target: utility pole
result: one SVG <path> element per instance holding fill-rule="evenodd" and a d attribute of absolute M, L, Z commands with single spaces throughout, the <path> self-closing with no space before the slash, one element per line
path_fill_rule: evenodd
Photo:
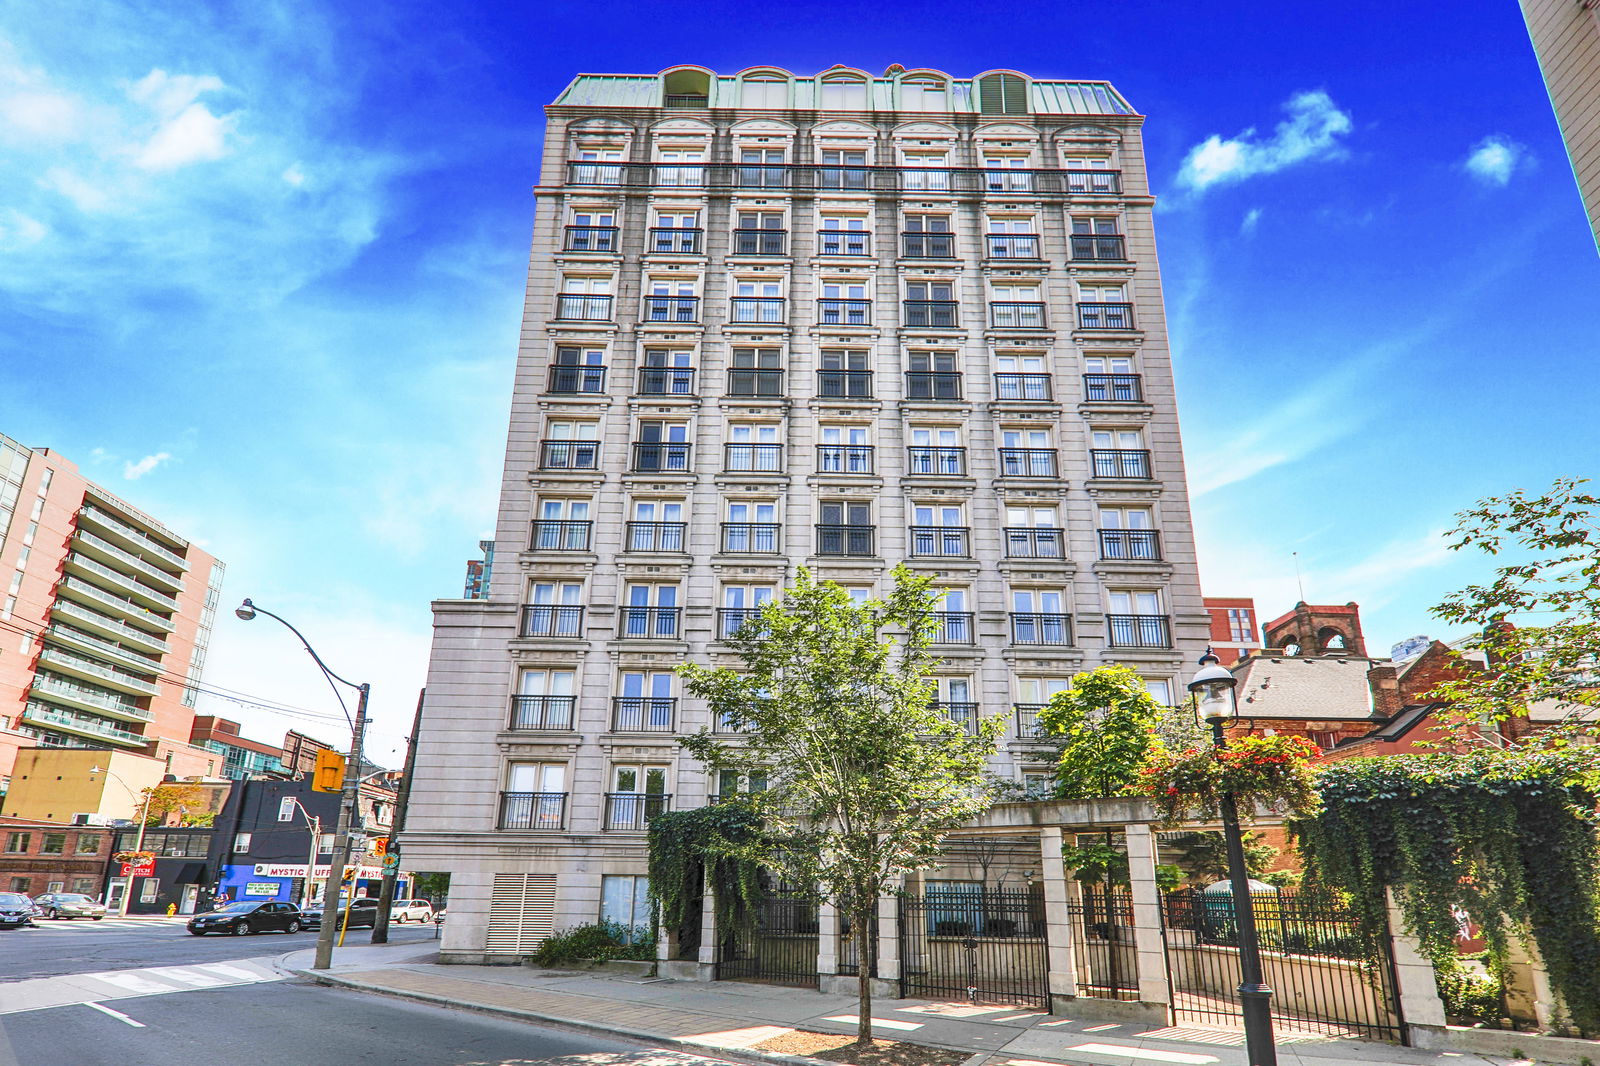
<path fill-rule="evenodd" d="M 343 792 L 336 832 L 336 850 L 325 885 L 323 897 L 323 920 L 320 925 L 313 968 L 327 970 L 331 964 L 341 887 L 345 870 L 351 859 L 351 833 L 358 808 L 363 744 L 370 686 L 364 682 L 358 687 L 359 697 L 353 725 L 351 747 L 345 773 Z"/>
<path fill-rule="evenodd" d="M 144 798 L 141 809 L 134 853 L 142 853 L 142 847 L 148 820 L 149 804 L 156 786 L 144 789 Z M 133 892 L 134 876 L 130 874 L 120 902 L 119 916 L 126 917 L 128 913 Z"/>
<path fill-rule="evenodd" d="M 390 911 L 393 902 L 400 859 L 398 836 L 404 830 L 417 748 L 420 725 L 426 693 L 425 688 L 420 691 L 409 739 L 402 780 L 397 798 L 397 804 L 389 837 L 384 873 L 381 885 L 379 907 L 370 941 L 374 944 L 388 943 Z"/>

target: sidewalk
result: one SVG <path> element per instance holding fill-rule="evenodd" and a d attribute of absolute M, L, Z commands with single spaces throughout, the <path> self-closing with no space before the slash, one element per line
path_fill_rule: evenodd
<path fill-rule="evenodd" d="M 760 1062 L 811 1063 L 817 1061 L 750 1049 L 793 1028 L 834 1033 L 854 1033 L 856 999 L 791 988 L 729 982 L 701 983 L 607 973 L 540 970 L 528 967 L 440 966 L 433 961 L 436 944 L 342 948 L 331 971 L 310 972 L 311 951 L 295 951 L 279 960 L 284 969 L 319 982 L 637 1040 L 682 1051 Z M 910 1000 L 879 1000 L 874 1003 L 875 1036 L 971 1052 L 966 1066 L 1151 1066 L 1246 1066 L 1242 1033 L 1234 1030 L 1082 1022 L 1023 1009 Z M 1279 1060 L 1282 1066 L 1501 1066 L 1518 1060 L 1414 1050 L 1391 1045 L 1303 1033 L 1279 1032 Z"/>

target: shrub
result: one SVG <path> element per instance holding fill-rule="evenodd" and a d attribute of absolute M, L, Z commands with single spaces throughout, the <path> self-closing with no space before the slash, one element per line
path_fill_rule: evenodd
<path fill-rule="evenodd" d="M 647 927 L 628 927 L 616 922 L 604 921 L 573 927 L 546 938 L 532 958 L 538 965 L 555 966 L 581 961 L 602 961 L 615 959 L 651 962 L 655 957 L 655 943 Z"/>
<path fill-rule="evenodd" d="M 1476 955 L 1445 959 L 1434 964 L 1436 982 L 1448 1019 L 1458 1024 L 1482 1023 L 1493 1027 L 1503 1015 L 1503 982 L 1491 972 L 1482 973 L 1466 965 L 1467 960 L 1484 960 L 1486 952 Z"/>

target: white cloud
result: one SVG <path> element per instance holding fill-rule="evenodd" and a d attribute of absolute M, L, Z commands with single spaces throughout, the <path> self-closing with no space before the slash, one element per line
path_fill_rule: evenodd
<path fill-rule="evenodd" d="M 35 218 L 11 209 L 0 216 L 0 247 L 9 247 L 17 248 L 38 243 L 49 233 L 49 228 Z"/>
<path fill-rule="evenodd" d="M 38 180 L 41 186 L 59 193 L 68 199 L 82 212 L 95 213 L 107 210 L 112 204 L 112 198 L 107 190 L 85 179 L 73 171 L 63 167 L 52 167 Z"/>
<path fill-rule="evenodd" d="M 1527 148 L 1502 135 L 1491 135 L 1479 142 L 1470 152 L 1463 165 L 1470 174 L 1487 184 L 1503 187 L 1508 184 L 1515 171 L 1527 161 Z"/>
<path fill-rule="evenodd" d="M 227 154 L 226 138 L 236 122 L 238 111 L 218 118 L 203 104 L 194 102 L 161 127 L 138 154 L 135 164 L 146 170 L 170 170 L 196 162 L 220 159 Z"/>
<path fill-rule="evenodd" d="M 1240 181 L 1253 176 L 1273 173 L 1301 162 L 1338 159 L 1345 153 L 1339 138 L 1354 128 L 1349 114 L 1339 109 L 1325 91 L 1317 90 L 1295 94 L 1283 105 L 1290 117 L 1278 124 L 1271 138 L 1261 138 L 1253 127 L 1228 140 L 1214 134 L 1188 152 L 1177 177 L 1178 185 L 1199 193 L 1214 185 Z"/>
<path fill-rule="evenodd" d="M 298 188 L 305 183 L 306 176 L 297 162 L 285 169 L 282 175 L 282 179 L 287 183 Z"/>
<path fill-rule="evenodd" d="M 59 139 L 71 136 L 78 119 L 78 103 L 68 96 L 47 92 L 19 92 L 0 97 L 0 126 L 41 139 Z"/>
<path fill-rule="evenodd" d="M 159 466 L 173 457 L 165 451 L 149 455 L 135 462 L 124 462 L 123 477 L 127 480 L 136 480 L 155 470 Z"/>
<path fill-rule="evenodd" d="M 1241 235 L 1248 236 L 1253 235 L 1263 214 L 1263 210 L 1259 207 L 1248 210 L 1241 221 L 1240 230 Z"/>
<path fill-rule="evenodd" d="M 221 79 L 213 75 L 171 75 L 157 67 L 139 81 L 130 85 L 127 90 L 129 98 L 145 105 L 160 119 L 170 119 L 184 111 L 204 93 L 226 89 Z"/>

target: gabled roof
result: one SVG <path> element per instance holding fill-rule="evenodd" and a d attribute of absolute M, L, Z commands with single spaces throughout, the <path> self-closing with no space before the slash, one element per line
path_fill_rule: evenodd
<path fill-rule="evenodd" d="M 1237 688 L 1238 710 L 1240 717 L 1255 719 L 1374 720 L 1367 674 L 1374 661 L 1365 657 L 1285 656 L 1281 657 L 1251 657 L 1233 669 L 1239 680 Z"/>

